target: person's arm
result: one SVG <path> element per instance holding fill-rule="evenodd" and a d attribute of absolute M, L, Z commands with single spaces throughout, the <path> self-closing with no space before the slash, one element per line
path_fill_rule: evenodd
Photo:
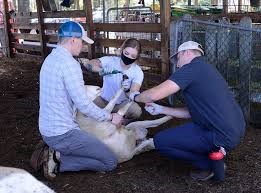
<path fill-rule="evenodd" d="M 178 118 L 189 118 L 191 117 L 189 112 L 187 108 L 186 107 L 180 108 L 175 108 L 163 106 L 162 114 L 168 115 Z"/>
<path fill-rule="evenodd" d="M 180 87 L 174 82 L 170 80 L 166 80 L 166 81 L 157 86 L 147 90 L 136 96 L 135 96 L 134 100 L 135 102 L 150 103 L 156 101 L 157 101 L 166 97 L 172 94 L 177 93 L 180 89 Z"/>
<path fill-rule="evenodd" d="M 65 62 L 64 62 L 62 70 L 63 78 L 66 89 L 70 97 L 77 109 L 81 112 L 87 116 L 89 116 L 99 121 L 110 121 L 114 118 L 111 114 L 100 108 L 96 105 L 88 98 L 85 87 L 84 86 L 84 82 L 82 72 L 79 63 L 76 62 L 72 64 Z M 69 61 L 67 62 L 71 62 L 73 61 Z"/>
<path fill-rule="evenodd" d="M 155 103 L 147 103 L 145 106 L 145 110 L 151 114 L 152 115 L 164 114 L 167 115 L 172 116 L 178 118 L 189 118 L 191 117 L 189 112 L 187 108 L 185 107 L 176 108 L 170 107 L 159 105 Z"/>
<path fill-rule="evenodd" d="M 133 80 L 129 82 L 130 86 L 127 88 L 125 88 L 125 90 L 129 90 L 126 94 L 129 98 L 129 99 L 133 101 L 133 97 L 138 94 L 140 94 L 140 89 L 144 78 L 144 74 L 142 70 L 140 69 L 142 68 L 137 68 L 136 73 L 134 74 L 136 74 Z M 124 83 L 121 84 L 124 85 Z"/>

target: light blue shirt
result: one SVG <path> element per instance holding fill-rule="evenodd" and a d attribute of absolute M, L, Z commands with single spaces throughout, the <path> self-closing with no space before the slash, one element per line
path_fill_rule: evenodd
<path fill-rule="evenodd" d="M 109 113 L 95 105 L 88 97 L 85 89 L 82 71 L 80 65 L 73 57 L 69 51 L 59 45 L 57 48 L 52 50 L 45 60 L 41 68 L 40 75 L 40 101 L 39 124 L 39 129 L 41 134 L 47 137 L 61 135 L 73 129 L 80 129 L 76 121 L 76 108 L 82 113 L 99 121 L 108 120 L 112 117 Z"/>

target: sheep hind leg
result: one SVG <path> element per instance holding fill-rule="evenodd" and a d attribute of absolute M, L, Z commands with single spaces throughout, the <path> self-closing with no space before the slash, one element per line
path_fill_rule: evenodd
<path fill-rule="evenodd" d="M 141 153 L 155 149 L 153 138 L 149 138 L 149 139 L 143 141 L 137 146 L 136 147 L 133 151 L 132 153 L 133 157 L 135 155 L 137 155 Z"/>

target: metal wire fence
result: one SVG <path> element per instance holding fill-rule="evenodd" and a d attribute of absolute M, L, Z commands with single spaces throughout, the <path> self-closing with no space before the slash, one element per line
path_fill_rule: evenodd
<path fill-rule="evenodd" d="M 214 64 L 219 71 L 227 81 L 231 89 L 242 108 L 247 120 L 251 120 L 254 115 L 252 113 L 259 113 L 259 120 L 261 116 L 260 108 L 255 112 L 252 110 L 258 106 L 261 107 L 261 31 L 260 26 L 256 25 L 256 26 L 253 25 L 250 18 L 243 18 L 239 24 L 231 24 L 226 18 L 215 22 L 194 20 L 188 15 L 179 20 L 176 24 L 172 25 L 172 35 L 170 49 L 173 54 L 179 45 L 186 41 L 191 40 L 198 42 L 204 47 L 205 52 L 205 56 L 209 63 Z M 170 102 L 173 103 L 174 97 L 170 98 Z M 174 65 L 173 72 L 175 69 L 175 63 Z"/>
<path fill-rule="evenodd" d="M 0 11 L 0 55 L 1 57 L 2 53 L 6 53 L 6 35 L 4 25 L 4 16 L 3 12 Z"/>
<path fill-rule="evenodd" d="M 147 23 L 158 23 L 157 18 L 151 7 L 116 7 L 108 9 L 106 17 L 107 19 L 107 23 L 140 23 L 138 24 Z M 134 32 L 111 32 L 107 35 L 111 38 L 120 39 L 135 38 L 141 40 L 141 39 L 150 40 L 160 40 L 160 38 L 159 34 L 155 33 Z"/>

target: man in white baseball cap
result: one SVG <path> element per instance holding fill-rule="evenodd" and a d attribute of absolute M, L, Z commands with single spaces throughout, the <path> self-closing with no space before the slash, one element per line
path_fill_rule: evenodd
<path fill-rule="evenodd" d="M 177 61 L 176 67 L 180 68 L 181 67 L 190 60 L 190 57 L 187 57 L 187 54 L 184 55 L 186 57 L 183 57 L 183 54 L 186 52 L 187 53 L 192 53 L 196 55 L 194 56 L 200 56 L 204 55 L 204 52 L 202 47 L 201 44 L 198 43 L 193 41 L 188 41 L 183 43 L 178 47 L 178 48 L 177 52 L 170 56 L 170 59 L 174 57 Z"/>
<path fill-rule="evenodd" d="M 122 116 L 116 113 L 111 114 L 95 105 L 88 97 L 85 88 L 81 67 L 78 61 L 75 60 L 73 56 L 78 56 L 82 48 L 82 41 L 92 44 L 94 41 L 87 37 L 86 32 L 80 24 L 72 21 L 70 21 L 61 25 L 58 31 L 59 40 L 58 45 L 46 58 L 41 68 L 40 75 L 40 100 L 39 123 L 39 129 L 44 141 L 49 147 L 45 148 L 43 155 L 43 166 L 45 178 L 54 178 L 58 169 L 60 172 L 67 171 L 92 170 L 93 171 L 109 171 L 115 168 L 117 164 L 117 159 L 113 152 L 108 147 L 95 137 L 81 130 L 77 124 L 75 114 L 77 109 L 87 116 L 93 118 L 98 121 L 112 121 L 113 124 L 118 125 L 122 122 Z M 36 163 L 35 168 L 39 168 Z"/>
<path fill-rule="evenodd" d="M 197 50 L 201 52 L 203 56 L 204 54 L 204 53 L 202 45 L 196 42 L 192 41 L 188 41 L 183 43 L 178 47 L 178 51 L 169 57 L 171 58 L 175 56 L 180 52 L 186 50 Z"/>
<path fill-rule="evenodd" d="M 135 97 L 133 101 L 146 103 L 145 110 L 154 115 L 163 114 L 172 116 L 178 118 L 190 118 L 190 121 L 185 124 L 169 129 L 163 130 L 154 136 L 154 141 L 155 149 L 160 153 L 172 159 L 176 159 L 188 161 L 194 166 L 196 170 L 192 170 L 190 175 L 193 179 L 205 181 L 211 179 L 219 181 L 223 181 L 225 177 L 225 172 L 224 155 L 239 144 L 245 130 L 245 122 L 243 114 L 240 107 L 231 93 L 225 80 L 213 65 L 209 64 L 202 56 L 204 53 L 201 45 L 196 42 L 188 41 L 180 45 L 177 52 L 172 57 L 176 56 L 178 69 L 164 82 L 155 87 L 145 91 Z M 186 107 L 168 107 L 153 103 L 180 91 L 183 94 Z"/>

